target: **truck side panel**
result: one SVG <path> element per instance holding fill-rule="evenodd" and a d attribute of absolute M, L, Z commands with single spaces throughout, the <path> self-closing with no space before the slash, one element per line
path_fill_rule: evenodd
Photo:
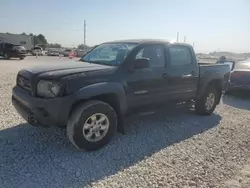
<path fill-rule="evenodd" d="M 209 65 L 205 64 L 207 65 L 199 65 L 200 73 L 200 75 L 198 87 L 199 88 L 197 94 L 196 98 L 200 98 L 206 89 L 209 83 L 214 82 L 216 82 L 220 86 L 222 90 L 223 88 L 227 78 L 227 74 L 230 73 L 230 69 L 228 65 L 217 65 L 219 64 L 213 65 L 214 64 Z"/>

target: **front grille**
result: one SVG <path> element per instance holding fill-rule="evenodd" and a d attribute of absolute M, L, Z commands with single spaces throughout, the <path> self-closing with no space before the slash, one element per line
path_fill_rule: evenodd
<path fill-rule="evenodd" d="M 30 92 L 31 90 L 31 84 L 29 79 L 24 77 L 20 75 L 18 75 L 17 78 L 17 86 L 18 86 Z"/>

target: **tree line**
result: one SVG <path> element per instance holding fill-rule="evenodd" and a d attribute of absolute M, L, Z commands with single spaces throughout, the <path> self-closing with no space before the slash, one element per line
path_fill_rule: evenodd
<path fill-rule="evenodd" d="M 36 34 L 31 33 L 28 35 L 33 37 L 34 45 L 34 46 L 38 44 L 41 44 L 46 45 L 47 48 L 62 48 L 62 45 L 57 43 L 48 43 L 48 41 L 44 35 L 42 34 L 34 35 Z M 89 49 L 90 47 L 86 45 L 82 44 L 80 44 L 76 47 L 79 49 Z M 27 34 L 23 32 L 21 35 L 27 35 Z"/>

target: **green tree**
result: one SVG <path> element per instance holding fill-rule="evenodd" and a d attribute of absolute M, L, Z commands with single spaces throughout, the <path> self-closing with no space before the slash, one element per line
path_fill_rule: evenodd
<path fill-rule="evenodd" d="M 40 34 L 37 36 L 38 40 L 42 43 L 40 44 L 48 44 L 47 41 L 47 40 L 44 35 Z"/>
<path fill-rule="evenodd" d="M 39 44 L 47 45 L 48 44 L 47 40 L 44 35 L 40 34 L 39 35 L 35 35 L 31 33 L 30 32 L 29 36 L 33 36 L 34 46 L 38 44 Z"/>
<path fill-rule="evenodd" d="M 88 49 L 89 47 L 87 45 L 81 44 L 80 45 L 79 44 L 77 48 L 80 49 Z"/>
<path fill-rule="evenodd" d="M 62 47 L 61 44 L 55 43 L 53 44 L 48 44 L 47 47 L 50 48 L 61 48 Z"/>

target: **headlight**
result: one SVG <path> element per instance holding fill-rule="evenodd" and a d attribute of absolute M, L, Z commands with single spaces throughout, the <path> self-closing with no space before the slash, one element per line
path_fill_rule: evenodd
<path fill-rule="evenodd" d="M 49 81 L 41 80 L 37 85 L 37 95 L 42 97 L 51 98 L 58 96 L 61 90 L 61 88 L 62 88 L 60 83 L 55 81 Z"/>

